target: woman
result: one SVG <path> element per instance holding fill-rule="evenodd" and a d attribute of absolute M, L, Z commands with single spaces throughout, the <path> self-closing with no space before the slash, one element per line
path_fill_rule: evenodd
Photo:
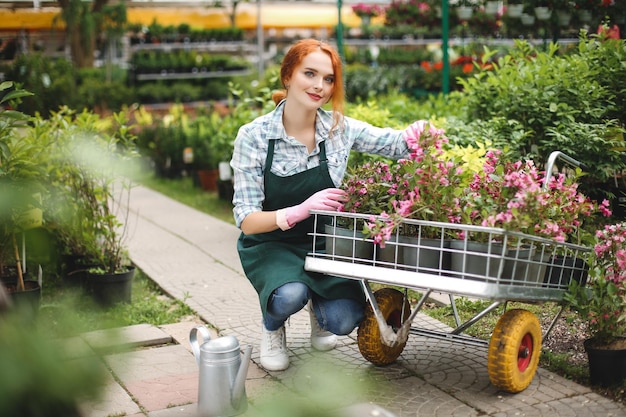
<path fill-rule="evenodd" d="M 311 232 L 313 225 L 309 209 L 336 210 L 345 200 L 346 193 L 338 188 L 342 182 L 351 149 L 396 158 L 407 156 L 408 149 L 401 130 L 374 127 L 366 123 L 343 116 L 344 95 L 341 58 L 329 45 L 312 39 L 298 41 L 289 49 L 282 63 L 280 76 L 284 90 L 273 93 L 273 100 L 277 105 L 274 110 L 241 127 L 236 138 L 231 166 L 234 172 L 234 217 L 242 232 L 238 242 L 238 250 L 244 271 L 258 293 L 263 317 L 260 362 L 267 371 L 285 370 L 289 365 L 284 324 L 287 318 L 307 305 L 311 321 L 311 343 L 316 350 L 329 350 L 335 347 L 337 335 L 348 335 L 362 320 L 364 312 L 364 296 L 358 282 L 304 271 L 305 256 L 312 248 Z M 327 102 L 332 102 L 332 111 L 321 109 Z"/>

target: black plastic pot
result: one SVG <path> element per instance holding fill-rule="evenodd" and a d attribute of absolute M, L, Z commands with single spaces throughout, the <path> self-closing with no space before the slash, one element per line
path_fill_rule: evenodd
<path fill-rule="evenodd" d="M 612 349 L 609 347 L 595 347 L 593 339 L 588 339 L 583 343 L 588 356 L 590 375 L 590 380 L 593 385 L 598 385 L 606 387 L 622 385 L 626 379 L 626 349 Z"/>
<path fill-rule="evenodd" d="M 544 283 L 548 287 L 563 289 L 567 289 L 571 281 L 575 281 L 583 286 L 587 283 L 589 265 L 581 258 L 555 256 L 550 259 L 549 264 L 546 268 Z"/>
<path fill-rule="evenodd" d="M 108 274 L 102 273 L 87 272 L 84 281 L 85 291 L 92 295 L 95 301 L 102 306 L 111 306 L 118 303 L 131 303 L 132 282 L 135 272 L 135 266 L 130 266 L 126 272 Z"/>
<path fill-rule="evenodd" d="M 25 289 L 21 291 L 17 289 L 17 276 L 1 277 L 2 283 L 9 297 L 14 308 L 21 309 L 23 314 L 29 315 L 33 319 L 37 317 L 39 310 L 41 298 L 41 287 L 37 281 L 24 278 L 24 283 Z"/>

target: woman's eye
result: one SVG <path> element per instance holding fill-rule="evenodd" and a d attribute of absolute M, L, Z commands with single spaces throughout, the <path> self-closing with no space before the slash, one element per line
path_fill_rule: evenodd
<path fill-rule="evenodd" d="M 305 76 L 309 77 L 313 77 L 314 75 L 315 74 L 311 71 L 306 71 L 304 72 Z"/>
<path fill-rule="evenodd" d="M 330 84 L 333 84 L 334 82 L 334 78 L 332 77 L 327 77 L 323 80 L 326 80 L 324 81 Z"/>

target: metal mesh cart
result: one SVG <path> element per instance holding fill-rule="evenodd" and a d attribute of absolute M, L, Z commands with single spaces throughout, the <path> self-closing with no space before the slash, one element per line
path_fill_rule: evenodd
<path fill-rule="evenodd" d="M 591 249 L 581 246 L 496 228 L 415 220 L 407 220 L 382 247 L 360 233 L 364 223 L 375 218 L 369 215 L 314 210 L 315 226 L 312 236 L 314 249 L 319 238 L 325 240 L 325 251 L 311 251 L 304 262 L 306 270 L 360 281 L 368 302 L 365 319 L 358 328 L 358 346 L 363 357 L 375 365 L 385 365 L 394 362 L 402 352 L 410 334 L 443 338 L 464 343 L 488 344 L 487 366 L 491 382 L 500 389 L 513 393 L 523 391 L 531 382 L 538 366 L 542 342 L 542 328 L 536 315 L 522 308 L 506 309 L 507 301 L 517 301 L 527 303 L 560 302 L 571 281 L 575 280 L 584 285 L 587 279 L 588 266 L 585 260 Z M 457 326 L 448 333 L 416 328 L 412 321 L 433 292 L 448 294 Z M 461 333 L 500 306 L 505 307 L 488 342 Z M 465 322 L 461 322 L 455 302 L 455 295 L 493 301 L 489 306 Z M 409 304 L 407 292 L 410 288 L 423 294 L 413 307 Z M 563 310 L 562 306 L 544 334 L 549 334 Z M 372 291 L 371 283 L 383 284 L 382 288 Z"/>

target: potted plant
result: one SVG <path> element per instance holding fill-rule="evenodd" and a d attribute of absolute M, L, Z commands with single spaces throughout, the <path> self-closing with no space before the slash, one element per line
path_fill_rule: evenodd
<path fill-rule="evenodd" d="M 462 213 L 462 223 L 478 225 L 491 229 L 497 228 L 548 239 L 555 242 L 569 242 L 580 244 L 586 239 L 586 231 L 583 226 L 584 221 L 591 222 L 596 215 L 611 216 L 607 199 L 599 204 L 579 191 L 577 180 L 582 174 L 578 167 L 572 175 L 551 175 L 546 181 L 545 174 L 538 169 L 532 160 L 522 161 L 501 161 L 499 151 L 487 151 L 482 171 L 474 174 L 474 178 L 462 195 L 461 201 Z M 542 269 L 534 269 L 532 281 L 542 281 L 547 278 L 550 285 L 560 287 L 568 286 L 565 280 L 572 278 L 580 259 L 564 259 L 565 253 L 549 253 L 531 246 L 523 239 L 509 237 L 506 242 L 494 242 L 490 232 L 470 233 L 451 245 L 466 248 L 469 243 L 484 242 L 486 247 L 479 252 L 491 251 L 515 259 L 522 279 L 527 280 L 528 269 L 536 261 Z M 493 262 L 488 275 L 497 277 L 499 262 Z M 555 283 L 556 271 L 559 265 L 561 273 Z M 547 263 L 552 265 L 549 270 L 544 270 Z M 520 264 L 519 259 L 528 261 Z M 503 265 L 507 270 L 507 260 Z M 453 269 L 455 252 L 453 256 Z"/>
<path fill-rule="evenodd" d="M 368 26 L 372 18 L 378 16 L 384 13 L 384 8 L 378 5 L 374 4 L 359 3 L 352 6 L 353 11 L 362 21 L 363 26 Z"/>
<path fill-rule="evenodd" d="M 0 83 L 0 153 L 0 237 L 0 275 L 6 288 L 17 304 L 24 303 L 33 312 L 38 311 L 41 289 L 38 281 L 24 279 L 26 261 L 21 258 L 18 237 L 29 228 L 41 226 L 40 194 L 43 190 L 40 181 L 42 169 L 39 156 L 45 150 L 30 136 L 27 122 L 32 119 L 22 113 L 11 108 L 11 104 L 15 104 L 22 98 L 33 94 L 20 89 L 14 89 L 13 83 L 8 81 Z"/>
<path fill-rule="evenodd" d="M 477 0 L 459 0 L 454 2 L 450 2 L 450 5 L 454 7 L 456 10 L 457 17 L 462 21 L 468 21 L 472 16 L 474 11 L 478 9 L 479 3 Z"/>
<path fill-rule="evenodd" d="M 588 357 L 591 383 L 604 386 L 621 385 L 626 381 L 626 303 L 626 223 L 608 224 L 596 231 L 596 238 L 588 281 L 586 286 L 573 282 L 564 297 L 565 302 L 576 312 L 586 325 L 589 338 L 585 340 L 584 345 Z"/>
<path fill-rule="evenodd" d="M 132 167 L 131 162 L 138 155 L 135 149 L 135 138 L 128 123 L 128 114 L 118 113 L 105 120 L 94 114 L 83 112 L 79 114 L 65 108 L 48 121 L 50 126 L 66 126 L 50 151 L 55 170 L 50 173 L 50 187 L 53 191 L 56 209 L 49 212 L 49 223 L 65 249 L 83 258 L 83 266 L 80 268 L 86 289 L 105 305 L 120 301 L 130 302 L 131 283 L 135 269 L 130 261 L 125 244 L 129 211 L 128 201 L 132 186 L 130 178 Z"/>
<path fill-rule="evenodd" d="M 443 148 L 447 141 L 443 131 L 427 121 L 422 120 L 413 124 L 405 133 L 405 138 L 411 151 L 409 158 L 400 160 L 390 165 L 379 163 L 362 165 L 345 185 L 350 199 L 343 207 L 344 211 L 357 212 L 381 216 L 365 222 L 364 233 L 380 246 L 380 253 L 384 255 L 391 253 L 395 261 L 414 266 L 418 265 L 416 248 L 423 245 L 440 247 L 444 238 L 437 227 L 419 227 L 406 223 L 407 219 L 458 223 L 458 194 L 464 178 L 450 156 Z M 418 261 L 421 266 L 425 266 L 425 258 L 437 264 L 442 250 L 421 250 L 423 258 Z M 401 254 L 396 254 L 395 246 L 399 246 Z M 389 242 L 391 247 L 387 248 Z"/>

